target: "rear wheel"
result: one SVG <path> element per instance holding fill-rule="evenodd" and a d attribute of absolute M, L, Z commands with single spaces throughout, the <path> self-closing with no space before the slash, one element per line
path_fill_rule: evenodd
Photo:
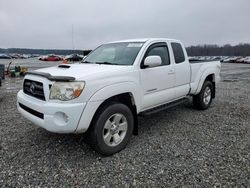
<path fill-rule="evenodd" d="M 209 108 L 212 102 L 212 95 L 213 91 L 214 87 L 213 89 L 213 84 L 209 81 L 205 81 L 199 94 L 198 94 L 194 96 L 193 97 L 193 103 L 196 108 L 201 110 L 205 110 Z"/>
<path fill-rule="evenodd" d="M 130 109 L 126 105 L 119 103 L 111 103 L 104 106 L 99 110 L 95 116 L 89 131 L 88 131 L 86 140 L 89 145 L 98 152 L 104 155 L 111 155 L 120 151 L 125 148 L 132 134 L 134 126 L 134 122 L 133 115 Z"/>

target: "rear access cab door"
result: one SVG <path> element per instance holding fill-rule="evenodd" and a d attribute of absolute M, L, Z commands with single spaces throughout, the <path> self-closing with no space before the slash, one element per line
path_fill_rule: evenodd
<path fill-rule="evenodd" d="M 176 99 L 182 98 L 189 94 L 190 90 L 191 74 L 191 68 L 187 55 L 186 51 L 183 45 L 179 42 L 178 42 L 172 41 L 174 42 L 170 42 L 171 46 L 171 50 L 172 54 L 171 56 L 174 63 L 175 81 L 174 88 L 175 86 L 175 95 Z"/>

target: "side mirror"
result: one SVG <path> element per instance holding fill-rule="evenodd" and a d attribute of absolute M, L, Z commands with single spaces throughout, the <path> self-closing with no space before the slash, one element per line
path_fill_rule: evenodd
<path fill-rule="evenodd" d="M 145 58 L 144 63 L 144 67 L 153 67 L 160 66 L 162 63 L 161 57 L 159 56 L 149 56 Z"/>

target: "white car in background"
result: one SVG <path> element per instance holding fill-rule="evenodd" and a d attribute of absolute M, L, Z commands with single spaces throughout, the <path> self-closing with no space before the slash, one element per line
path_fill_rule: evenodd
<path fill-rule="evenodd" d="M 250 57 L 246 57 L 244 60 L 244 63 L 250 63 Z"/>

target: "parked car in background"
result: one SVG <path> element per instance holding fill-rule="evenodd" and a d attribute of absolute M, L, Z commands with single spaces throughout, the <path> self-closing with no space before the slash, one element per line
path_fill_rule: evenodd
<path fill-rule="evenodd" d="M 213 61 L 221 61 L 222 58 L 218 56 L 211 59 Z"/>
<path fill-rule="evenodd" d="M 11 58 L 15 59 L 19 59 L 20 58 L 19 54 L 8 54 L 12 57 Z"/>
<path fill-rule="evenodd" d="M 51 54 L 53 55 L 44 56 L 40 57 L 39 60 L 44 61 L 60 61 L 64 59 L 60 56 L 56 55 Z"/>
<path fill-rule="evenodd" d="M 231 63 L 239 63 L 239 61 L 244 57 L 236 57 L 235 59 L 231 60 Z"/>
<path fill-rule="evenodd" d="M 236 63 L 248 63 L 250 61 L 250 57 L 243 57 L 245 58 L 241 58 L 237 60 L 236 59 Z"/>
<path fill-rule="evenodd" d="M 38 60 L 42 60 L 41 61 L 45 58 L 48 57 L 44 55 L 43 56 L 39 56 L 38 59 Z"/>
<path fill-rule="evenodd" d="M 84 57 L 78 54 L 72 54 L 67 56 L 66 55 L 65 60 L 70 61 L 82 61 L 83 58 Z"/>
<path fill-rule="evenodd" d="M 31 54 L 31 58 L 39 57 L 41 55 L 37 54 Z"/>
<path fill-rule="evenodd" d="M 11 56 L 4 54 L 0 54 L 0 59 L 11 59 Z"/>
<path fill-rule="evenodd" d="M 228 57 L 223 60 L 224 63 L 228 63 L 236 57 Z"/>
<path fill-rule="evenodd" d="M 250 61 L 250 57 L 245 57 L 237 61 L 237 63 L 248 63 Z"/>
<path fill-rule="evenodd" d="M 244 63 L 250 63 L 250 57 L 247 57 L 244 61 Z"/>
<path fill-rule="evenodd" d="M 199 57 L 198 57 L 192 56 L 194 57 L 189 57 L 189 61 L 199 61 Z"/>
<path fill-rule="evenodd" d="M 221 62 L 225 62 L 228 61 L 226 60 L 230 58 L 228 56 L 225 56 L 221 57 L 220 63 Z"/>
<path fill-rule="evenodd" d="M 8 55 L 10 56 L 14 59 L 25 59 L 30 58 L 30 54 L 23 54 L 13 53 Z"/>
<path fill-rule="evenodd" d="M 243 63 L 245 58 L 246 57 L 242 57 L 237 59 L 236 58 L 235 63 Z"/>
<path fill-rule="evenodd" d="M 235 63 L 237 59 L 238 61 L 238 59 L 242 57 L 232 57 L 228 59 L 228 62 L 231 63 Z"/>

